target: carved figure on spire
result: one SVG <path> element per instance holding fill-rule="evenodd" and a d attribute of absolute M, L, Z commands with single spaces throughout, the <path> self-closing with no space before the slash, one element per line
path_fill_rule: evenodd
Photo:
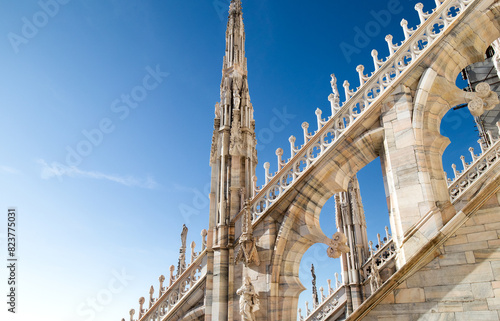
<path fill-rule="evenodd" d="M 258 253 L 256 246 L 256 242 L 253 236 L 253 231 L 251 219 L 251 215 L 247 201 L 245 201 L 244 206 L 242 210 L 243 211 L 242 224 L 242 233 L 239 239 L 239 247 L 236 253 L 235 258 L 235 263 L 242 261 L 244 262 L 245 266 L 251 263 L 255 263 L 255 265 L 260 266 L 260 261 Z"/>
<path fill-rule="evenodd" d="M 339 97 L 339 92 L 337 86 L 337 80 L 334 74 L 332 72 L 331 77 L 331 82 L 332 92 L 334 96 Z"/>
<path fill-rule="evenodd" d="M 183 228 L 181 234 L 181 245 L 179 253 L 179 258 L 178 263 L 177 274 L 178 276 L 182 274 L 185 271 L 186 267 L 185 255 L 186 251 L 186 241 L 188 229 L 185 224 L 183 224 Z"/>

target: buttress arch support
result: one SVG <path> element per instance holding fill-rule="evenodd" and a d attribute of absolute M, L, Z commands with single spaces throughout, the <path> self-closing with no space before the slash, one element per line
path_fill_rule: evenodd
<path fill-rule="evenodd" d="M 350 158 L 340 152 L 333 155 L 307 178 L 298 188 L 296 195 L 284 213 L 273 213 L 279 224 L 279 230 L 271 260 L 271 276 L 270 293 L 271 320 L 296 320 L 296 314 L 299 295 L 305 288 L 301 283 L 299 277 L 300 262 L 305 252 L 313 245 L 317 243 L 327 243 L 331 236 L 326 236 L 321 229 L 319 219 L 322 207 L 336 193 L 346 191 L 350 180 L 359 170 L 378 157 L 383 137 L 383 130 L 378 128 L 366 132 L 353 142 L 345 152 L 360 155 L 355 158 Z"/>
<path fill-rule="evenodd" d="M 440 134 L 440 126 L 443 116 L 454 106 L 468 102 L 468 93 L 461 90 L 455 85 L 456 77 L 466 66 L 484 60 L 484 54 L 492 42 L 500 36 L 500 4 L 496 1 L 487 1 L 479 4 L 467 19 L 455 28 L 452 35 L 445 37 L 421 66 L 421 75 L 418 79 L 412 78 L 407 79 L 400 88 L 396 89 L 383 108 L 381 118 L 386 134 L 382 159 L 385 179 L 388 185 L 391 226 L 399 249 L 398 262 L 399 268 L 415 254 L 417 250 L 432 239 L 439 231 L 457 212 L 451 203 L 442 162 L 442 156 L 450 140 Z M 403 153 L 407 157 L 403 165 L 400 158 Z M 406 117 L 406 125 L 400 121 Z M 410 175 L 404 174 L 405 169 Z"/>

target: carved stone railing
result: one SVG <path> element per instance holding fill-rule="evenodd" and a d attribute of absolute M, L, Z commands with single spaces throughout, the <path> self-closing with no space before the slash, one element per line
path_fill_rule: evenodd
<path fill-rule="evenodd" d="M 448 188 L 452 203 L 455 202 L 483 176 L 484 176 L 493 165 L 500 160 L 500 136 L 495 140 L 489 132 L 488 137 L 490 143 L 485 144 L 479 141 L 481 148 L 481 155 L 475 155 L 473 147 L 469 148 L 472 159 L 472 163 L 467 163 L 464 156 L 461 156 L 461 158 L 463 169 L 461 172 L 456 170 L 456 166 L 454 163 L 452 166 L 454 174 L 454 179 L 447 179 L 448 183 Z M 496 124 L 499 128 L 499 134 L 500 132 L 500 124 Z"/>
<path fill-rule="evenodd" d="M 301 309 L 299 309 L 299 321 L 321 321 L 327 318 L 332 315 L 346 304 L 345 286 L 342 285 L 335 290 L 330 293 L 327 297 L 323 297 L 320 303 L 313 311 L 309 311 L 306 304 L 306 316 L 304 320 L 301 313 Z"/>
<path fill-rule="evenodd" d="M 257 180 L 254 176 L 254 184 L 253 199 L 251 200 L 252 218 L 254 222 L 266 212 L 270 207 L 278 199 L 328 150 L 342 137 L 344 132 L 355 123 L 366 110 L 381 98 L 383 93 L 391 86 L 422 57 L 451 24 L 466 11 L 470 4 L 479 0 L 435 0 L 436 6 L 432 13 L 424 13 L 423 5 L 419 3 L 415 7 L 420 19 L 420 25 L 415 29 L 409 28 L 406 19 L 401 22 L 405 39 L 401 44 L 393 44 L 391 34 L 386 37 L 389 50 L 389 58 L 379 60 L 377 50 L 372 51 L 375 71 L 368 75 L 364 75 L 364 66 L 357 66 L 361 86 L 352 91 L 348 82 L 344 83 L 346 100 L 340 107 L 338 91 L 336 87 L 336 79 L 332 76 L 332 87 L 333 93 L 329 97 L 332 115 L 326 119 L 322 119 L 320 110 L 316 110 L 317 120 L 317 129 L 313 134 L 308 131 L 309 124 L 303 122 L 304 142 L 302 146 L 295 147 L 295 137 L 290 137 L 290 143 L 291 155 L 288 161 L 282 160 L 283 151 L 280 147 L 276 153 L 278 158 L 277 165 L 278 171 L 272 175 L 269 171 L 271 165 L 265 162 L 265 183 L 261 188 L 257 188 Z"/>
<path fill-rule="evenodd" d="M 143 306 L 146 302 L 145 297 L 140 297 L 139 302 L 138 319 L 134 318 L 136 312 L 134 309 L 130 310 L 130 321 L 157 321 L 166 320 L 171 312 L 175 310 L 184 299 L 187 298 L 202 284 L 206 277 L 207 267 L 207 256 L 206 243 L 207 231 L 203 229 L 201 233 L 202 239 L 201 252 L 195 252 L 196 242 L 191 242 L 191 257 L 190 262 L 183 268 L 184 264 L 179 264 L 180 270 L 175 273 L 175 265 L 170 266 L 170 276 L 167 282 L 168 286 L 164 286 L 166 279 L 162 274 L 159 278 L 158 297 L 155 299 L 155 288 L 151 286 L 149 294 L 149 301 L 147 307 Z M 179 261 L 185 262 L 185 256 L 181 254 Z M 181 253 L 184 253 L 183 249 L 184 245 L 181 248 Z"/>
<path fill-rule="evenodd" d="M 386 236 L 382 241 L 379 234 L 377 234 L 378 242 L 374 250 L 372 241 L 369 242 L 371 255 L 367 260 L 362 266 L 362 279 L 365 283 L 371 277 L 372 273 L 372 260 L 376 260 L 375 261 L 376 268 L 380 271 L 389 264 L 388 263 L 394 259 L 396 255 L 396 248 L 392 238 L 388 231 L 388 227 L 386 227 Z"/>
<path fill-rule="evenodd" d="M 142 316 L 140 313 L 140 318 L 136 321 L 159 321 L 165 319 L 172 310 L 176 307 L 178 303 L 182 301 L 183 297 L 187 297 L 196 287 L 199 282 L 205 279 L 206 273 L 207 253 L 205 249 L 191 265 L 179 276 L 171 286 L 167 288 L 164 294 L 158 299 L 153 302 L 151 307 Z"/>

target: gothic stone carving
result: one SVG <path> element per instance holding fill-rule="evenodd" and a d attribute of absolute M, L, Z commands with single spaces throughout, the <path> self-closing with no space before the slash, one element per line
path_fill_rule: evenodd
<path fill-rule="evenodd" d="M 258 294 L 256 293 L 251 281 L 250 277 L 246 277 L 244 283 L 236 292 L 240 297 L 239 304 L 241 319 L 243 321 L 255 321 L 255 312 L 259 310 L 260 307 L 259 304 Z"/>
<path fill-rule="evenodd" d="M 347 241 L 347 238 L 343 233 L 339 232 L 335 232 L 337 233 L 333 234 L 332 239 L 326 244 L 330 246 L 327 250 L 327 253 L 330 258 L 338 258 L 340 257 L 342 253 L 346 253 L 350 252 L 350 248 L 346 245 Z"/>
<path fill-rule="evenodd" d="M 235 258 L 235 263 L 242 261 L 244 262 L 245 266 L 251 263 L 253 263 L 258 266 L 260 265 L 260 261 L 258 253 L 256 246 L 256 242 L 253 236 L 253 232 L 251 220 L 251 216 L 247 202 L 245 202 L 243 208 L 242 229 L 242 233 L 239 239 L 239 247 L 236 253 Z"/>

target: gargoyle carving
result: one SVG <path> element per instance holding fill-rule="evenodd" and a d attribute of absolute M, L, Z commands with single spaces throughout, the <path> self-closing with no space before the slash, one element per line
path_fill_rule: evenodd
<path fill-rule="evenodd" d="M 350 248 L 346 245 L 347 241 L 347 238 L 343 233 L 339 232 L 335 232 L 337 233 L 333 234 L 332 239 L 328 241 L 327 245 L 330 247 L 327 250 L 327 255 L 331 258 L 338 258 L 340 257 L 342 253 L 346 253 L 350 252 Z"/>

